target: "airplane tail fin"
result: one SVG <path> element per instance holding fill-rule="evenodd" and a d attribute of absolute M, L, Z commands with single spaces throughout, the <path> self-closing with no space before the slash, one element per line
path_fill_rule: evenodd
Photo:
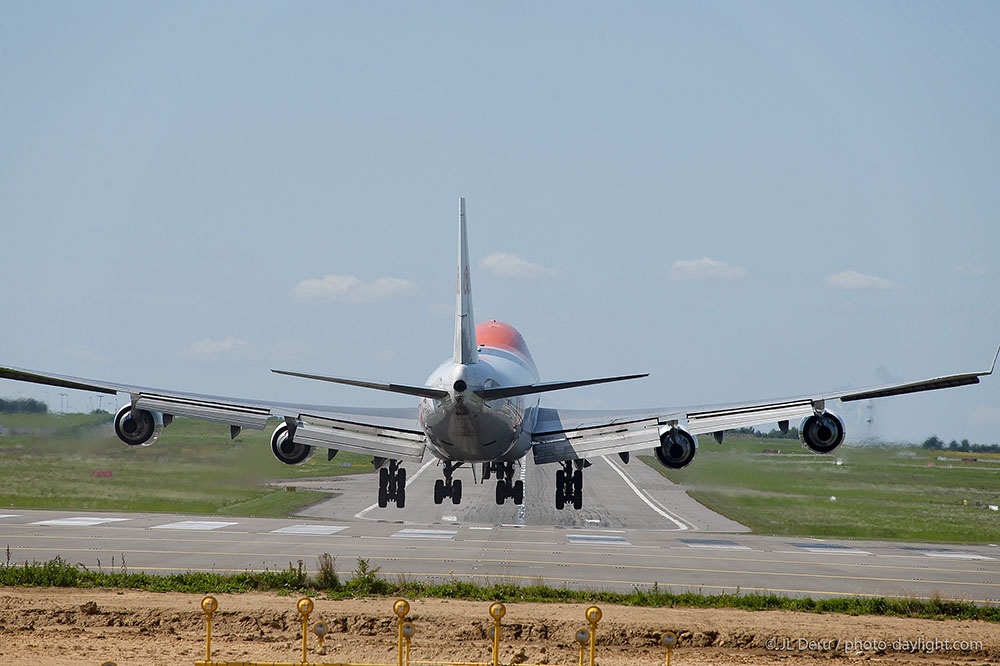
<path fill-rule="evenodd" d="M 465 211 L 465 198 L 460 197 L 459 244 L 456 310 L 456 319 L 453 362 L 467 364 L 477 363 L 478 358 L 476 337 L 471 292 L 471 284 L 467 237 Z"/>

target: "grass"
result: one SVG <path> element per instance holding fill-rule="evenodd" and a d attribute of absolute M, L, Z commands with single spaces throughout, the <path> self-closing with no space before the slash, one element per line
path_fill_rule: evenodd
<path fill-rule="evenodd" d="M 269 445 L 270 431 L 245 431 L 231 442 L 228 427 L 180 418 L 164 430 L 163 438 L 151 447 L 127 447 L 113 435 L 110 415 L 60 415 L 0 414 L 5 432 L 31 429 L 31 433 L 0 435 L 0 507 L 190 513 L 241 516 L 283 517 L 328 495 L 313 491 L 286 492 L 284 487 L 269 487 L 266 482 L 289 482 L 295 479 L 372 472 L 371 458 L 342 452 L 329 463 L 321 450 L 308 464 L 288 467 L 272 457 Z M 111 471 L 111 477 L 95 476 L 94 471 Z"/>
<path fill-rule="evenodd" d="M 849 597 L 827 599 L 793 598 L 770 594 L 744 594 L 737 591 L 726 594 L 671 593 L 656 586 L 622 593 L 560 589 L 539 585 L 521 586 L 509 583 L 482 585 L 454 580 L 441 585 L 400 579 L 394 583 L 380 577 L 378 568 L 359 558 L 350 578 L 342 583 L 331 556 L 324 554 L 319 557 L 319 570 L 316 577 L 309 576 L 301 561 L 283 570 L 226 574 L 192 572 L 163 576 L 129 572 L 125 566 L 109 571 L 88 569 L 79 565 L 73 566 L 58 557 L 47 562 L 0 566 L 0 586 L 26 586 L 137 589 L 161 592 L 180 592 L 202 594 L 239 593 L 253 591 L 273 591 L 323 596 L 333 599 L 379 596 L 394 598 L 437 598 L 481 601 L 601 603 L 647 607 L 733 608 L 747 610 L 787 610 L 803 612 L 972 620 L 1000 622 L 1000 608 L 939 599 L 925 600 Z"/>
<path fill-rule="evenodd" d="M 1000 515 L 986 506 L 1000 504 L 1000 464 L 989 455 L 932 451 L 910 446 L 843 446 L 830 456 L 812 455 L 795 440 L 732 438 L 719 447 L 712 443 L 701 446 L 695 462 L 683 470 L 667 470 L 646 455 L 639 458 L 673 481 L 688 486 L 690 496 L 712 509 L 750 527 L 754 532 L 775 535 L 959 543 L 997 543 L 1000 539 Z M 763 449 L 779 449 L 782 455 L 764 454 Z M 962 457 L 976 457 L 980 462 L 962 462 Z"/>

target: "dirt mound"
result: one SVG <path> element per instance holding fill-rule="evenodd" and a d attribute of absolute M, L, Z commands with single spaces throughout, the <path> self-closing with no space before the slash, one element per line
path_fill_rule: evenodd
<path fill-rule="evenodd" d="M 731 610 L 663 609 L 605 606 L 598 630 L 598 664 L 663 664 L 664 654 L 657 644 L 664 629 L 674 631 L 681 639 L 672 664 L 769 665 L 816 659 L 883 664 L 962 664 L 968 666 L 1000 663 L 1000 626 L 982 622 L 938 621 L 793 613 L 785 611 L 753 612 Z M 131 591 L 4 588 L 0 592 L 0 663 L 82 664 L 111 660 L 120 664 L 184 664 L 205 658 L 205 621 L 199 605 L 202 595 L 164 594 Z M 295 609 L 296 598 L 269 594 L 218 595 L 219 607 L 213 617 L 213 656 L 214 660 L 297 662 L 301 657 L 301 617 Z M 316 639 L 310 636 L 310 661 L 395 664 L 396 625 L 390 599 L 327 601 L 318 599 L 309 624 L 323 620 L 328 626 L 327 655 L 316 654 Z M 413 660 L 488 661 L 490 657 L 488 603 L 412 599 L 410 618 L 416 628 L 411 650 Z M 573 637 L 585 625 L 585 605 L 508 603 L 503 632 L 501 657 L 504 663 L 576 664 L 579 652 Z"/>

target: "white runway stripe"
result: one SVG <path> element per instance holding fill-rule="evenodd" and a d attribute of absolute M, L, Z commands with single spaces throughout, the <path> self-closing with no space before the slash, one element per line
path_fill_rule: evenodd
<path fill-rule="evenodd" d="M 313 525 L 305 524 L 298 524 L 276 529 L 271 531 L 271 533 L 325 536 L 335 534 L 348 528 L 344 526 Z"/>
<path fill-rule="evenodd" d="M 97 517 L 80 516 L 82 517 L 76 517 L 53 519 L 29 523 L 35 525 L 56 526 L 73 526 L 78 527 L 95 526 L 109 523 L 130 520 L 126 518 Z"/>
<path fill-rule="evenodd" d="M 631 545 L 627 540 L 620 536 L 589 534 L 568 534 L 567 537 L 570 543 L 598 543 L 608 545 L 623 545 L 627 546 Z"/>
<path fill-rule="evenodd" d="M 237 522 L 211 521 L 200 521 L 190 520 L 153 526 L 151 529 L 182 530 L 207 531 L 240 524 Z"/>
<path fill-rule="evenodd" d="M 440 530 L 418 529 L 407 528 L 398 531 L 391 535 L 392 537 L 416 538 L 452 539 L 457 532 L 453 530 Z"/>

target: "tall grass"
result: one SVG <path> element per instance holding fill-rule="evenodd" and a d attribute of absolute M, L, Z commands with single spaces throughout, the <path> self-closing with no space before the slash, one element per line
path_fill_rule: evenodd
<path fill-rule="evenodd" d="M 129 572 L 125 565 L 110 571 L 92 570 L 80 565 L 71 565 L 60 557 L 44 562 L 0 565 L 0 586 L 67 587 L 137 589 L 159 592 L 179 592 L 203 594 L 260 591 L 322 595 L 331 600 L 374 596 L 416 598 L 442 598 L 479 601 L 601 603 L 647 607 L 733 608 L 752 611 L 785 610 L 802 612 L 973 620 L 1000 622 L 1000 608 L 957 601 L 851 597 L 824 599 L 794 598 L 773 594 L 732 592 L 720 594 L 676 593 L 654 586 L 629 592 L 587 591 L 553 588 L 542 585 L 523 586 L 505 581 L 484 585 L 454 580 L 437 584 L 402 579 L 392 582 L 379 577 L 379 569 L 360 557 L 349 579 L 341 581 L 331 556 L 320 555 L 318 576 L 310 577 L 300 561 L 283 570 L 229 574 L 190 572 L 163 576 Z"/>

